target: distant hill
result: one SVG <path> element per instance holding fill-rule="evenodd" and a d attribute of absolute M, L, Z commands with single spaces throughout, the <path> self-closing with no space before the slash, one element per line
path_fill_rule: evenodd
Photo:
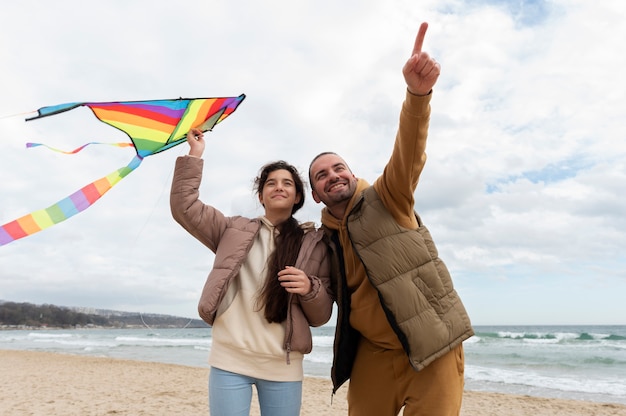
<path fill-rule="evenodd" d="M 110 327 L 121 328 L 128 327 L 175 328 L 190 327 L 194 328 L 209 327 L 206 323 L 199 319 L 193 319 L 160 314 L 149 314 L 134 312 L 128 312 L 79 307 L 68 307 L 45 304 L 41 305 L 0 301 L 0 329 L 28 328 L 39 327 L 60 328 L 83 327 Z"/>

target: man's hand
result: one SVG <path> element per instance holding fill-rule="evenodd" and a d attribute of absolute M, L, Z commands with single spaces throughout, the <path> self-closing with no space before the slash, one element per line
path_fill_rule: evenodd
<path fill-rule="evenodd" d="M 424 22 L 421 25 L 417 35 L 412 54 L 404 66 L 402 71 L 406 81 L 408 91 L 413 94 L 418 95 L 428 95 L 438 79 L 440 72 L 440 65 L 425 52 L 422 52 L 422 47 L 428 24 Z"/>

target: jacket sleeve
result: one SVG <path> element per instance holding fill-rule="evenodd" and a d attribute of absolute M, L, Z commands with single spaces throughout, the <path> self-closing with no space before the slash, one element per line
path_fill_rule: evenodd
<path fill-rule="evenodd" d="M 196 157 L 182 156 L 177 158 L 173 178 L 170 196 L 170 207 L 173 218 L 187 231 L 211 250 L 215 252 L 219 243 L 220 238 L 226 227 L 226 217 L 217 209 L 200 201 L 199 196 L 199 189 L 202 176 L 203 160 Z"/>
<path fill-rule="evenodd" d="M 416 188 L 422 171 L 426 161 L 425 151 L 430 117 L 430 103 L 431 95 L 423 96 L 416 96 L 407 91 L 406 96 L 399 119 L 399 126 L 392 154 L 381 176 L 374 182 L 374 187 L 386 208 L 390 211 L 399 224 L 407 228 L 417 228 L 417 222 L 414 215 L 414 192 Z"/>
<path fill-rule="evenodd" d="M 299 297 L 301 307 L 310 325 L 314 327 L 320 326 L 328 322 L 332 314 L 333 299 L 331 287 L 330 274 L 330 259 L 327 246 L 323 241 L 319 240 L 316 244 L 303 270 L 307 273 L 311 281 L 312 285 L 311 291 L 306 295 Z"/>

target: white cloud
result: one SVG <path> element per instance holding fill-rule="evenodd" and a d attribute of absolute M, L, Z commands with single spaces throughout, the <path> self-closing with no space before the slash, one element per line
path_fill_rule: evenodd
<path fill-rule="evenodd" d="M 64 102 L 126 100 L 247 94 L 247 98 L 236 113 L 210 133 L 201 192 L 203 200 L 230 214 L 257 215 L 260 211 L 250 185 L 260 166 L 273 159 L 286 159 L 305 172 L 312 156 L 327 149 L 342 153 L 358 175 L 372 181 L 381 172 L 391 149 L 404 89 L 401 68 L 409 54 L 420 21 L 431 23 L 424 48 L 442 64 L 442 75 L 434 92 L 427 165 L 416 193 L 417 208 L 433 235 L 475 323 L 623 323 L 626 310 L 618 295 L 626 290 L 625 258 L 626 232 L 624 187 L 626 176 L 623 110 L 626 106 L 621 40 L 626 38 L 625 5 L 620 1 L 504 1 L 288 2 L 118 1 L 99 4 L 68 0 L 55 3 L 27 0 L 6 5 L 0 17 L 1 88 L 0 117 Z M 184 145 L 150 158 L 89 209 L 63 223 L 0 248 L 0 299 L 130 310 L 195 317 L 197 300 L 213 256 L 175 224 L 169 213 L 169 186 L 175 157 L 186 152 Z M 23 150 L 27 140 L 70 149 L 88 141 L 123 141 L 127 138 L 81 109 L 24 124 L 24 115 L 0 119 L 0 224 L 46 206 L 131 161 L 132 151 L 107 147 L 89 148 L 72 157 L 39 149 Z M 309 198 L 298 218 L 319 222 L 319 207 Z"/>

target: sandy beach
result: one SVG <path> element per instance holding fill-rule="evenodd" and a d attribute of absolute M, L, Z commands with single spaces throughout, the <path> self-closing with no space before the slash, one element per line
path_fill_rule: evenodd
<path fill-rule="evenodd" d="M 207 383 L 208 369 L 166 364 L 28 351 L 0 350 L 0 414 L 10 416 L 30 415 L 34 416 L 53 415 L 198 415 L 207 414 Z M 626 416 L 626 406 L 622 405 L 540 398 L 468 391 L 465 395 L 461 415 L 466 416 L 578 416 L 598 416 L 619 415 Z M 346 386 L 342 387 L 331 401 L 331 383 L 328 379 L 306 378 L 304 384 L 302 415 L 347 415 Z M 254 401 L 252 415 L 259 416 L 258 407 Z"/>

